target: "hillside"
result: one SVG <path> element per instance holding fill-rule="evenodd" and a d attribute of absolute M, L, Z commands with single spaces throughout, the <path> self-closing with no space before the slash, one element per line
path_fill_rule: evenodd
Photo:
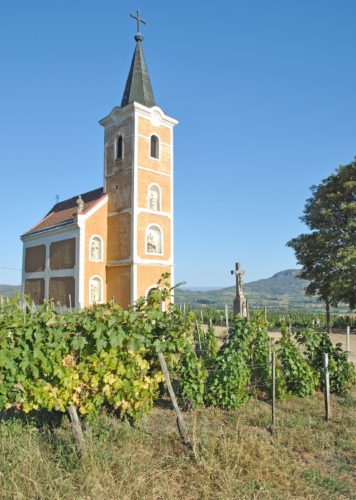
<path fill-rule="evenodd" d="M 4 296 L 9 297 L 13 295 L 17 292 L 21 291 L 21 286 L 19 285 L 16 286 L 12 285 L 8 285 L 0 284 L 0 296 Z"/>
<path fill-rule="evenodd" d="M 245 294 L 249 302 L 251 308 L 261 308 L 265 306 L 271 309 L 280 310 L 280 309 L 301 310 L 323 310 L 323 304 L 318 301 L 313 297 L 305 297 L 304 290 L 308 282 L 297 278 L 298 270 L 294 269 L 290 269 L 276 273 L 272 277 L 251 282 L 244 285 Z M 217 290 L 203 291 L 196 290 L 178 289 L 175 296 L 177 304 L 185 303 L 189 307 L 198 308 L 211 306 L 221 309 L 227 304 L 232 308 L 232 302 L 235 295 L 235 286 L 225 288 L 221 288 Z"/>

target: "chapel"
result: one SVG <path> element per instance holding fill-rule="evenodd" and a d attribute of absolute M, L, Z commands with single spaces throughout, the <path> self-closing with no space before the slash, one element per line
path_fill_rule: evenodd
<path fill-rule="evenodd" d="M 170 273 L 170 279 L 173 286 L 173 128 L 179 122 L 167 115 L 156 103 L 142 48 L 143 37 L 139 26 L 144 23 L 138 10 L 135 16 L 131 15 L 137 22 L 136 44 L 120 106 L 115 106 L 110 113 L 99 121 L 104 130 L 104 159 L 103 186 L 91 191 L 75 194 L 72 198 L 56 203 L 41 220 L 21 236 L 23 244 L 22 289 L 38 305 L 48 298 L 67 307 L 79 308 L 111 300 L 123 307 L 127 307 L 139 297 L 148 295 L 163 273 Z"/>

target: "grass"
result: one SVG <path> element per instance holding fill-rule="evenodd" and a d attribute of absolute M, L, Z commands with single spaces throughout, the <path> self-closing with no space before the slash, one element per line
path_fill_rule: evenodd
<path fill-rule="evenodd" d="M 70 427 L 66 417 L 52 425 L 39 425 L 33 420 L 8 419 L 0 422 L 0 499 L 64 499 L 68 498 L 87 499 L 135 499 L 208 498 L 221 499 L 244 498 L 265 499 L 308 498 L 333 499 L 352 498 L 356 488 L 353 465 L 356 461 L 355 436 L 355 399 L 333 398 L 333 418 L 328 422 L 323 421 L 323 397 L 319 395 L 312 398 L 293 398 L 278 404 L 278 432 L 272 436 L 268 430 L 270 423 L 270 407 L 264 402 L 252 400 L 237 411 L 223 411 L 216 409 L 207 409 L 186 413 L 185 417 L 193 439 L 193 451 L 186 450 L 181 443 L 175 425 L 174 413 L 169 409 L 155 408 L 150 415 L 134 427 L 104 415 L 100 416 L 91 427 L 91 436 L 87 437 L 88 455 L 80 461 L 75 453 Z"/>

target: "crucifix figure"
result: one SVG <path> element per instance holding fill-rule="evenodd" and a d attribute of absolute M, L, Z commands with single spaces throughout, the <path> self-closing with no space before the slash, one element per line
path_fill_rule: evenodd
<path fill-rule="evenodd" d="M 136 11 L 136 15 L 132 14 L 129 16 L 137 21 L 137 32 L 139 35 L 140 31 L 140 25 L 141 23 L 145 25 L 146 25 L 146 21 L 143 20 L 140 16 L 140 12 L 139 10 Z"/>
<path fill-rule="evenodd" d="M 231 270 L 231 274 L 236 276 L 236 294 L 235 298 L 233 302 L 233 309 L 235 315 L 239 315 L 243 317 L 247 317 L 248 315 L 247 300 L 244 295 L 243 290 L 243 285 L 242 278 L 245 273 L 245 271 L 241 269 L 240 263 L 235 263 L 235 270 Z"/>

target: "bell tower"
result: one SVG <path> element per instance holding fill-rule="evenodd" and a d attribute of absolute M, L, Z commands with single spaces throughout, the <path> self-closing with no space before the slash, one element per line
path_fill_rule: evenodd
<path fill-rule="evenodd" d="M 104 128 L 104 189 L 108 194 L 107 261 L 107 299 L 112 299 L 124 308 L 133 303 L 138 297 L 147 295 L 150 290 L 154 288 L 162 273 L 169 272 L 173 283 L 173 129 L 178 121 L 169 116 L 156 104 L 142 48 L 143 37 L 140 31 L 140 23 L 145 24 L 138 10 L 136 15 L 131 15 L 137 22 L 136 44 L 120 107 L 116 106 L 100 123 Z"/>

